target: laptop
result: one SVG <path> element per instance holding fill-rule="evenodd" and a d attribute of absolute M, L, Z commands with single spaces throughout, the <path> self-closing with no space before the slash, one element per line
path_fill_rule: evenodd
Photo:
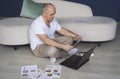
<path fill-rule="evenodd" d="M 76 54 L 69 57 L 59 64 L 62 65 L 76 70 L 80 68 L 82 66 L 87 62 L 89 61 L 90 57 L 94 50 L 96 46 L 97 45 L 94 46 L 88 50 L 89 51 L 84 52 L 83 56 L 79 55 Z"/>

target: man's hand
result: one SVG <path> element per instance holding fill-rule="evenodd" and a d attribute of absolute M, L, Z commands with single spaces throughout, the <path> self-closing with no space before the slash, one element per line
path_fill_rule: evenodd
<path fill-rule="evenodd" d="M 73 38 L 75 40 L 80 41 L 81 40 L 81 36 L 76 34 L 75 34 Z"/>

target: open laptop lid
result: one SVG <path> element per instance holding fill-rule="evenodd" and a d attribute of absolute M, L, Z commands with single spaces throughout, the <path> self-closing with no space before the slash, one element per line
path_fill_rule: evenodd
<path fill-rule="evenodd" d="M 80 61 L 79 64 L 77 65 L 79 65 L 84 62 L 88 60 L 93 52 L 94 52 L 94 50 L 96 46 L 97 45 L 94 46 L 86 52 L 84 54 L 81 59 L 81 63 Z"/>

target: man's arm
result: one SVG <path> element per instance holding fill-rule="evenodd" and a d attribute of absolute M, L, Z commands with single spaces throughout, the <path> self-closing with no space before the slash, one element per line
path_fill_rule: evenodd
<path fill-rule="evenodd" d="M 80 41 L 81 37 L 80 39 L 80 35 L 77 34 L 72 32 L 72 31 L 69 30 L 62 27 L 58 32 L 63 35 L 70 37 L 71 37 L 75 40 L 76 40 Z"/>
<path fill-rule="evenodd" d="M 73 47 L 74 46 L 63 44 L 62 44 L 58 42 L 53 39 L 47 38 L 49 37 L 45 34 L 37 34 L 37 35 L 45 44 L 56 47 L 63 49 L 67 51 L 71 50 Z"/>

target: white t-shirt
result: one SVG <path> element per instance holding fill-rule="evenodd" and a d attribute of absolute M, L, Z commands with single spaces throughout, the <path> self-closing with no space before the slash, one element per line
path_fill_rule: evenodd
<path fill-rule="evenodd" d="M 44 44 L 42 40 L 36 35 L 39 34 L 46 34 L 49 38 L 53 39 L 56 37 L 54 35 L 56 31 L 60 30 L 61 28 L 60 24 L 58 23 L 56 19 L 53 19 L 50 24 L 50 28 L 46 25 L 42 17 L 43 16 L 39 16 L 38 18 L 34 20 L 30 27 L 29 31 L 30 43 L 31 49 L 34 50 L 38 44 Z"/>

